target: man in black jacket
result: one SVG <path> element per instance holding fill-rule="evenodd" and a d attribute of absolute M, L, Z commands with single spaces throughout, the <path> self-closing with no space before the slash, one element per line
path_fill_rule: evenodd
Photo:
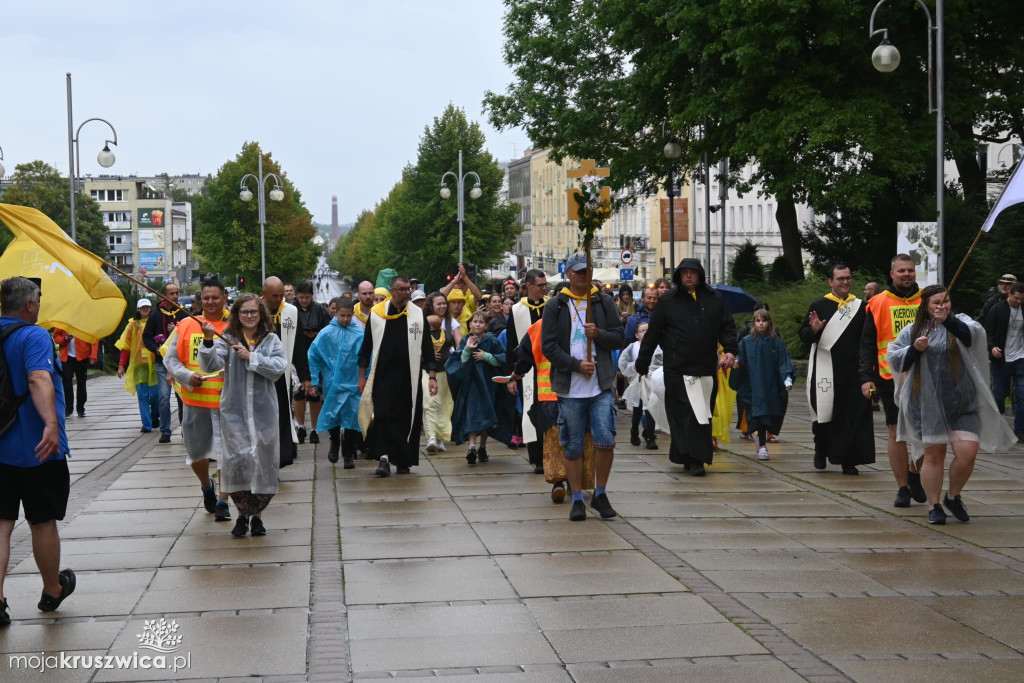
<path fill-rule="evenodd" d="M 172 305 L 162 299 L 156 309 L 149 317 L 143 330 L 143 345 L 154 354 L 156 362 L 156 372 L 158 377 L 159 401 L 159 424 L 161 435 L 158 443 L 170 444 L 171 422 L 170 398 L 172 390 L 167 380 L 167 374 L 160 351 L 161 346 L 174 330 L 178 322 L 186 318 L 186 313 L 176 306 L 179 298 L 179 287 L 172 283 L 166 283 L 162 289 L 163 295 L 176 305 Z M 178 398 L 179 422 L 182 414 L 181 398 Z"/>
<path fill-rule="evenodd" d="M 611 354 L 625 346 L 624 331 L 612 296 L 593 288 L 585 254 L 574 254 L 567 260 L 566 269 L 570 284 L 547 302 L 542 319 L 542 351 L 551 364 L 551 385 L 558 398 L 561 443 L 566 461 L 566 471 L 573 497 L 570 521 L 583 521 L 587 516 L 582 494 L 584 437 L 588 427 L 595 444 L 596 486 L 591 505 L 604 519 L 617 515 L 604 492 L 612 465 L 615 440 L 615 415 L 612 390 L 617 370 Z"/>
<path fill-rule="evenodd" d="M 1014 431 L 1019 441 L 1024 442 L 1024 306 L 1024 282 L 1015 282 L 1010 289 L 1006 300 L 996 303 L 989 312 L 984 322 L 990 355 L 993 395 L 998 408 L 1003 413 L 1006 398 L 1012 381 L 1014 388 Z"/>
<path fill-rule="evenodd" d="M 1001 276 L 997 282 L 996 291 L 984 304 L 978 320 L 984 325 L 988 317 L 990 310 L 998 303 L 1006 301 L 1012 285 L 1017 281 L 1016 277 L 1012 274 L 1007 273 Z"/>
<path fill-rule="evenodd" d="M 300 384 L 293 389 L 293 405 L 299 443 L 303 443 L 306 436 L 305 425 L 306 402 L 309 402 L 311 424 L 310 443 L 319 443 L 319 437 L 316 430 L 316 426 L 320 411 L 320 398 L 311 394 L 311 377 L 308 361 L 308 351 L 319 331 L 330 324 L 332 318 L 327 309 L 313 301 L 313 282 L 304 280 L 295 288 L 295 304 L 298 314 L 297 334 L 293 353 L 294 365 Z"/>
<path fill-rule="evenodd" d="M 716 377 L 719 364 L 718 344 L 726 351 L 722 363 L 726 367 L 734 366 L 737 343 L 733 318 L 722 297 L 707 284 L 703 267 L 697 259 L 687 258 L 682 260 L 673 273 L 675 287 L 660 297 L 634 365 L 641 376 L 647 373 L 655 349 L 660 345 L 664 356 L 665 402 L 671 436 L 670 461 L 681 465 L 693 476 L 704 476 L 704 464 L 711 464 L 713 456 L 711 422 L 717 391 Z M 695 410 L 703 415 L 699 420 Z M 694 401 L 701 402 L 695 409 Z"/>

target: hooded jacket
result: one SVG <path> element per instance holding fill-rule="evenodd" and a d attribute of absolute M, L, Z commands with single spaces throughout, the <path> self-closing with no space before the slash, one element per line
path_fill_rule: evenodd
<path fill-rule="evenodd" d="M 638 373 L 644 374 L 648 372 L 655 349 L 660 346 L 663 352 L 665 371 L 695 376 L 716 375 L 718 363 L 718 344 L 722 345 L 726 353 L 736 354 L 738 349 L 733 318 L 722 296 L 707 284 L 704 268 L 696 258 L 684 258 L 673 273 L 674 288 L 660 297 L 641 345 L 635 365 Z M 694 269 L 699 275 L 699 281 L 692 296 L 682 284 L 681 276 L 684 269 Z"/>

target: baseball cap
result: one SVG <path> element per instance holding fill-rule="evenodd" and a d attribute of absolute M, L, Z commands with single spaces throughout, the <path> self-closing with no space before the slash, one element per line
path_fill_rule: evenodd
<path fill-rule="evenodd" d="M 577 253 L 569 257 L 566 263 L 566 270 L 577 272 L 585 270 L 587 266 L 587 259 L 585 254 Z"/>
<path fill-rule="evenodd" d="M 147 306 L 152 307 L 152 304 L 149 299 L 142 298 L 137 301 L 137 309 Z"/>
<path fill-rule="evenodd" d="M 998 282 L 1004 284 L 1012 284 L 1016 282 L 1017 278 L 1012 274 L 1007 273 L 1001 276 Z"/>
<path fill-rule="evenodd" d="M 425 293 L 419 289 L 413 291 L 411 297 L 411 301 L 415 301 L 424 300 L 426 297 Z"/>

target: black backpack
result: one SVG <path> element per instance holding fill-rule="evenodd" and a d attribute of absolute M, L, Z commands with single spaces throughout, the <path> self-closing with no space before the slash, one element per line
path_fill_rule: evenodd
<path fill-rule="evenodd" d="M 19 395 L 15 393 L 2 343 L 15 331 L 31 324 L 27 322 L 11 323 L 0 332 L 0 435 L 6 433 L 14 424 L 18 417 L 18 410 L 29 394 Z"/>

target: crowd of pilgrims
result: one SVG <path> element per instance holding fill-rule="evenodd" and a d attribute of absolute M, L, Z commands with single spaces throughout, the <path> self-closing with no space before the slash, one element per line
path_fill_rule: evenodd
<path fill-rule="evenodd" d="M 487 464 L 489 441 L 527 450 L 530 465 L 552 485 L 551 499 L 560 503 L 571 491 L 560 449 L 558 408 L 540 343 L 542 318 L 551 294 L 544 271 L 529 270 L 521 283 L 507 279 L 496 292 L 483 293 L 460 266 L 458 275 L 441 290 L 426 293 L 416 281 L 396 276 L 387 289 L 362 281 L 354 292 L 325 302 L 314 302 L 314 280 L 292 286 L 268 277 L 261 295 L 241 294 L 229 307 L 222 284 L 208 280 L 193 301 L 194 319 L 176 307 L 177 288 L 170 284 L 158 306 L 143 298 L 117 346 L 122 350 L 119 374 L 139 400 L 143 433 L 159 427 L 162 443 L 170 442 L 170 388 L 177 394 L 186 460 L 200 481 L 207 510 L 219 521 L 230 521 L 229 498 L 236 507 L 235 536 L 266 534 L 261 515 L 277 490 L 279 469 L 295 462 L 298 443 L 328 435 L 328 460 L 351 470 L 360 456 L 377 462 L 376 477 L 406 474 L 419 463 L 422 434 L 428 454 L 459 447 L 469 465 Z M 864 382 L 862 331 L 872 315 L 851 292 L 849 270 L 839 266 L 829 276 L 830 293 L 811 305 L 799 336 L 812 351 L 807 385 L 815 438 L 814 466 L 839 465 L 844 474 L 858 474 L 857 466 L 875 462 L 871 405 L 882 394 L 891 441 L 910 442 L 913 458 L 903 451 L 903 477 L 889 448 L 897 483 L 924 503 L 918 472 L 923 455 L 931 454 L 932 468 L 926 479 L 927 501 L 937 508 L 943 473 L 935 444 L 951 442 L 961 470 L 976 450 L 984 426 L 993 429 L 988 402 L 965 386 L 983 381 L 968 349 L 978 339 L 978 324 L 950 316 L 941 291 L 895 281 L 890 296 L 922 306 L 905 334 L 893 338 L 887 362 L 905 370 L 916 364 L 912 391 L 903 392 L 898 407 L 885 394 L 885 351 Z M 643 288 L 637 300 L 628 284 L 611 293 L 595 281 L 597 295 L 610 298 L 626 344 L 613 353 L 615 407 L 631 415 L 630 444 L 658 450 L 657 428 L 673 432 L 669 457 L 693 476 L 703 476 L 715 450 L 729 442 L 733 415 L 741 438 L 752 441 L 757 460 L 770 460 L 767 444 L 778 440 L 796 373 L 766 303 L 759 304 L 737 335 L 730 314 L 711 343 L 718 346 L 718 365 L 707 372 L 709 405 L 683 404 L 690 424 L 679 418 L 662 367 L 665 354 L 659 346 L 638 365 L 643 342 L 658 310 L 659 330 L 676 309 L 658 306 L 660 297 L 685 289 L 664 277 Z M 593 443 L 587 438 L 583 488 L 594 489 Z M 961 471 L 951 508 L 965 522 L 958 491 L 966 480 Z M 209 461 L 219 461 L 219 494 L 210 473 Z M 708 444 L 678 443 L 694 434 L 708 435 Z M 692 287 L 688 291 L 703 312 L 707 301 Z M 896 408 L 908 415 L 894 435 Z M 708 432 L 693 431 L 694 420 L 711 424 Z M 998 439 L 981 439 L 983 446 L 999 446 Z"/>

